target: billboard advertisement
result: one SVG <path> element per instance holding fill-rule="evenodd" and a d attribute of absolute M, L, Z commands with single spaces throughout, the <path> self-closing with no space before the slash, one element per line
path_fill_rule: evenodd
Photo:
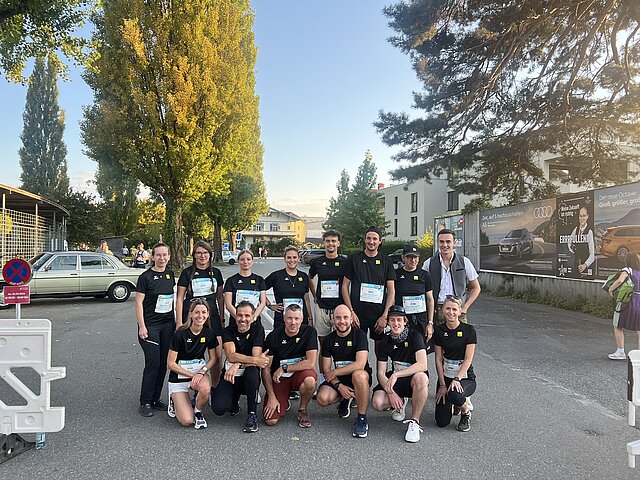
<path fill-rule="evenodd" d="M 595 279 L 596 271 L 595 236 L 594 227 L 594 191 L 588 191 L 575 194 L 564 195 L 558 198 L 556 215 L 557 221 L 556 235 L 557 249 L 557 276 L 570 278 Z"/>
<path fill-rule="evenodd" d="M 487 270 L 514 272 L 547 275 L 555 275 L 556 245 L 556 199 L 547 199 L 519 205 L 498 208 L 480 212 L 480 269 Z"/>
<path fill-rule="evenodd" d="M 612 187 L 595 191 L 594 198 L 594 205 L 595 219 L 594 226 L 597 262 L 597 276 L 603 278 L 620 270 L 624 265 L 626 254 L 631 251 L 640 252 L 640 184 L 636 183 Z"/>

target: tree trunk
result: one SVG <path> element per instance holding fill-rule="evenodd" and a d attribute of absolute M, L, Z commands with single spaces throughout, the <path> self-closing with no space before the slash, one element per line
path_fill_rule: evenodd
<path fill-rule="evenodd" d="M 170 264 L 173 269 L 179 272 L 184 267 L 185 259 L 185 246 L 183 220 L 183 205 L 179 202 L 173 199 L 165 198 L 166 206 L 165 241 L 170 245 L 171 253 L 171 260 Z"/>
<path fill-rule="evenodd" d="M 221 230 L 222 232 L 221 222 L 219 218 L 214 219 L 214 246 L 213 246 L 215 253 L 217 261 L 222 261 L 222 243 Z"/>

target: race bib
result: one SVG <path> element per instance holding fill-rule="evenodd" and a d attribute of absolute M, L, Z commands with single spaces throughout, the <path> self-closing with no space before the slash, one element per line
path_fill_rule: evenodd
<path fill-rule="evenodd" d="M 392 363 L 394 372 L 398 372 L 403 370 L 411 366 L 412 364 L 408 362 L 394 361 Z"/>
<path fill-rule="evenodd" d="M 158 295 L 155 307 L 155 313 L 167 313 L 172 311 L 173 307 L 173 294 L 168 294 L 164 295 Z"/>
<path fill-rule="evenodd" d="M 411 296 L 402 296 L 404 310 L 408 314 L 413 314 L 422 313 L 426 312 L 426 298 L 425 293 L 421 295 Z"/>
<path fill-rule="evenodd" d="M 303 300 L 299 298 L 284 298 L 283 301 L 283 312 L 287 309 L 289 305 L 295 304 L 299 306 L 301 308 L 303 308 Z"/>
<path fill-rule="evenodd" d="M 335 367 L 336 369 L 339 368 L 349 365 L 353 363 L 353 361 L 344 360 L 342 361 L 334 361 Z"/>
<path fill-rule="evenodd" d="M 360 287 L 360 301 L 365 302 L 372 303 L 381 304 L 383 300 L 384 290 L 384 286 L 375 284 L 362 283 Z"/>
<path fill-rule="evenodd" d="M 464 360 L 452 360 L 444 358 L 443 366 L 444 376 L 448 378 L 453 378 L 457 376 L 461 366 Z M 460 378 L 467 378 L 465 373 L 465 376 Z"/>
<path fill-rule="evenodd" d="M 179 366 L 193 374 L 201 370 L 205 363 L 204 359 L 195 359 L 191 360 L 179 360 L 178 363 Z M 178 379 L 188 379 L 192 377 L 190 377 L 180 374 L 178 374 Z"/>
<path fill-rule="evenodd" d="M 243 301 L 248 301 L 256 308 L 258 307 L 260 298 L 260 291 L 252 290 L 238 290 L 236 293 L 236 306 Z"/>
<path fill-rule="evenodd" d="M 284 359 L 280 360 L 280 365 L 281 367 L 286 364 L 289 365 L 297 363 L 303 360 L 307 357 L 300 357 L 298 358 L 288 359 Z M 282 376 L 286 378 L 287 377 L 291 377 L 296 372 L 287 372 L 282 374 Z"/>
<path fill-rule="evenodd" d="M 235 377 L 239 377 L 244 375 L 245 369 L 243 368 L 238 368 L 237 372 L 235 373 Z M 226 360 L 225 361 L 225 370 L 228 371 L 232 368 L 233 364 Z"/>
<path fill-rule="evenodd" d="M 327 299 L 334 298 L 339 298 L 339 284 L 338 280 L 323 280 L 320 285 L 321 289 L 321 298 Z"/>
<path fill-rule="evenodd" d="M 205 296 L 209 295 L 217 290 L 217 282 L 215 279 L 207 278 L 194 278 L 191 282 L 193 297 L 198 297 Z"/>

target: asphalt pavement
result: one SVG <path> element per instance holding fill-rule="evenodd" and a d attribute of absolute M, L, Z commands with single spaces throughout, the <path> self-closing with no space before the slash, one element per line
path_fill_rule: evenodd
<path fill-rule="evenodd" d="M 351 437 L 353 418 L 339 419 L 334 407 L 309 406 L 313 427 L 300 430 L 295 419 L 296 402 L 287 417 L 275 427 L 261 426 L 255 435 L 241 432 L 247 409 L 243 398 L 240 417 L 216 417 L 209 409 L 204 412 L 210 427 L 204 430 L 183 427 L 160 411 L 152 419 L 139 416 L 137 409 L 144 354 L 137 343 L 133 299 L 117 305 L 104 299 L 39 299 L 22 308 L 24 318 L 49 318 L 53 323 L 52 366 L 67 366 L 67 377 L 52 383 L 51 406 L 66 406 L 66 427 L 59 433 L 48 433 L 44 450 L 31 450 L 0 465 L 2 479 L 182 478 L 214 476 L 220 478 L 366 478 L 405 477 L 562 479 L 640 478 L 640 465 L 635 471 L 627 466 L 626 443 L 640 438 L 640 429 L 627 426 L 626 378 L 627 364 L 606 358 L 614 349 L 610 321 L 544 306 L 482 295 L 469 312 L 469 321 L 477 327 L 478 343 L 474 365 L 478 381 L 469 433 L 456 431 L 457 416 L 451 426 L 441 429 L 434 424 L 434 381 L 430 388 L 431 396 L 421 422 L 425 430 L 418 444 L 404 442 L 405 425 L 391 421 L 390 413 L 369 412 L 369 436 L 363 440 Z M 281 259 L 256 260 L 254 272 L 264 275 L 283 266 Z M 237 266 L 223 266 L 224 278 L 238 271 Z M 0 318 L 13 318 L 14 310 L 0 311 Z M 635 335 L 627 334 L 627 346 L 636 345 Z M 431 356 L 430 371 L 436 376 Z M 3 384 L 0 395 L 8 394 Z"/>

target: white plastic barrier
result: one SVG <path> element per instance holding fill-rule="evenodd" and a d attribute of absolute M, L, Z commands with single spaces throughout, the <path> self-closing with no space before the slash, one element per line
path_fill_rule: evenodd
<path fill-rule="evenodd" d="M 628 387 L 627 396 L 629 403 L 629 409 L 628 422 L 630 426 L 635 426 L 636 420 L 636 408 L 640 406 L 640 350 L 633 350 L 628 353 Z M 630 468 L 635 468 L 635 456 L 640 454 L 640 440 L 627 443 L 628 463 Z"/>
<path fill-rule="evenodd" d="M 65 419 L 65 407 L 50 408 L 50 381 L 66 377 L 66 367 L 51 368 L 51 323 L 48 319 L 12 320 L 1 319 L 0 324 L 0 377 L 26 401 L 27 405 L 6 405 L 0 397 L 1 434 L 7 435 L 18 433 L 56 432 L 64 429 Z M 40 394 L 37 395 L 12 373 L 11 368 L 30 367 L 40 375 Z"/>

